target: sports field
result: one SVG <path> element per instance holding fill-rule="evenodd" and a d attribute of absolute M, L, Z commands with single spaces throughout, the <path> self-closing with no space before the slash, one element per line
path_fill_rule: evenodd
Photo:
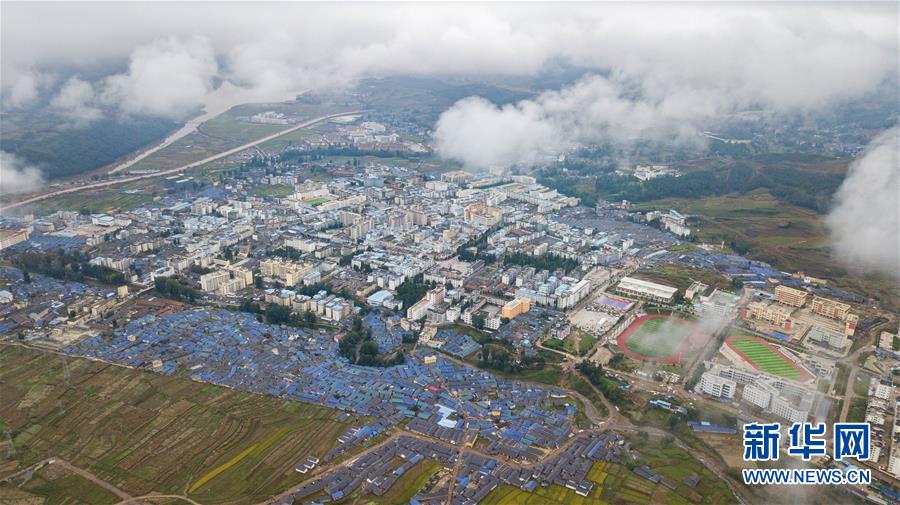
<path fill-rule="evenodd" d="M 313 198 L 305 200 L 304 199 L 304 204 L 309 205 L 315 207 L 320 205 L 331 200 L 330 198 L 320 197 L 316 197 L 318 198 Z"/>
<path fill-rule="evenodd" d="M 726 344 L 755 368 L 769 374 L 795 380 L 809 380 L 809 375 L 797 366 L 776 348 L 758 337 L 748 336 L 733 336 L 726 339 Z"/>
<path fill-rule="evenodd" d="M 641 360 L 654 360 L 670 363 L 677 363 L 683 358 L 684 354 L 692 348 L 694 343 L 700 340 L 701 335 L 696 334 L 696 329 L 693 324 L 681 319 L 664 315 L 646 315 L 638 318 L 617 338 L 618 346 L 630 357 Z"/>

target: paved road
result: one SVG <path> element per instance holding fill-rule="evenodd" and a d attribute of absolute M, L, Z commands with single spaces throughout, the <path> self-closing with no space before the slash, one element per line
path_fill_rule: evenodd
<path fill-rule="evenodd" d="M 848 376 L 843 399 L 842 409 L 838 418 L 839 421 L 846 422 L 850 407 L 853 400 L 856 395 L 854 387 L 855 387 L 856 378 L 861 368 L 858 364 L 858 359 L 861 354 L 875 349 L 875 345 L 868 345 L 860 348 L 839 361 L 850 366 L 850 372 Z"/>
<path fill-rule="evenodd" d="M 334 118 L 360 114 L 365 111 L 353 111 L 323 116 L 301 123 L 276 133 L 188 164 L 174 168 L 152 173 L 118 178 L 111 180 L 71 187 L 50 192 L 28 198 L 24 200 L 12 203 L 0 208 L 0 212 L 7 211 L 25 205 L 57 196 L 92 189 L 107 187 L 144 179 L 156 178 L 173 174 L 201 166 L 216 160 L 224 158 L 300 129 Z"/>

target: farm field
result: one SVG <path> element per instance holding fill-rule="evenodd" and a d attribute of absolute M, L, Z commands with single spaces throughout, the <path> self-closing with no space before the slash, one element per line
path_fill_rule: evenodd
<path fill-rule="evenodd" d="M 33 212 L 37 215 L 47 215 L 59 210 L 69 210 L 94 214 L 110 212 L 115 209 L 130 210 L 137 206 L 153 201 L 153 195 L 146 193 L 136 193 L 130 194 L 124 193 L 126 187 L 118 187 L 113 190 L 105 188 L 101 191 L 88 193 L 84 192 L 59 195 L 49 199 L 32 203 L 26 207 L 28 211 Z"/>
<path fill-rule="evenodd" d="M 346 107 L 330 104 L 264 103 L 262 104 L 249 104 L 236 106 L 202 123 L 197 130 L 135 164 L 131 169 L 168 169 L 186 164 L 290 128 L 294 124 L 284 125 L 259 124 L 248 122 L 246 118 L 260 112 L 271 111 L 281 112 L 298 123 L 320 116 L 347 110 Z"/>
<path fill-rule="evenodd" d="M 671 490 L 661 484 L 652 482 L 637 475 L 624 465 L 602 462 L 594 464 L 586 478 L 595 483 L 594 489 L 586 496 L 580 496 L 573 490 L 554 484 L 547 487 L 538 487 L 531 493 L 509 485 L 500 486 L 489 494 L 479 505 L 584 505 L 628 503 L 648 504 L 655 503 L 685 504 L 692 503 L 715 504 L 734 502 L 732 495 L 725 485 L 683 450 L 676 447 L 671 450 L 653 450 L 648 461 L 654 470 L 678 482 L 675 490 Z M 679 480 L 694 473 L 700 476 L 700 484 L 694 489 L 685 485 Z"/>
<path fill-rule="evenodd" d="M 744 359 L 753 366 L 758 369 L 770 374 L 794 380 L 800 380 L 808 378 L 806 373 L 799 369 L 787 358 L 766 342 L 756 337 L 746 336 L 733 336 L 726 339 L 726 344 L 734 350 Z"/>
<path fill-rule="evenodd" d="M 669 363 L 678 363 L 690 348 L 695 329 L 691 323 L 677 318 L 663 315 L 648 315 L 637 318 L 617 339 L 618 346 L 629 356 L 641 360 L 656 360 Z"/>
<path fill-rule="evenodd" d="M 231 140 L 205 135 L 198 130 L 176 141 L 170 145 L 152 154 L 131 166 L 128 170 L 146 170 L 150 169 L 163 170 L 175 168 L 213 155 L 241 145 L 240 141 Z"/>
<path fill-rule="evenodd" d="M 277 155 L 293 144 L 321 134 L 329 130 L 332 127 L 326 123 L 320 123 L 307 128 L 294 131 L 286 134 L 282 136 L 259 145 L 259 148 L 269 155 Z"/>
<path fill-rule="evenodd" d="M 53 505 L 83 504 L 90 505 L 101 505 L 112 504 L 122 501 L 119 497 L 87 479 L 55 465 L 48 465 L 35 472 L 28 481 L 23 483 L 20 489 L 28 495 L 40 497 L 46 505 Z M 8 489 L 13 487 L 13 483 L 0 486 L 0 503 L 20 503 L 13 500 L 7 502 L 3 500 Z M 22 482 L 16 479 L 15 484 Z"/>
<path fill-rule="evenodd" d="M 789 271 L 801 270 L 811 275 L 835 279 L 837 285 L 855 292 L 875 296 L 894 307 L 900 306 L 900 297 L 895 282 L 884 276 L 856 276 L 848 273 L 845 267 L 837 262 L 830 253 L 828 235 L 822 215 L 813 210 L 781 202 L 763 188 L 745 193 L 699 198 L 670 198 L 646 202 L 636 205 L 639 209 L 674 208 L 684 213 L 701 215 L 698 239 L 714 243 L 724 240 L 727 244 L 734 240 L 747 250 L 746 257 L 767 261 L 780 270 Z M 841 161 L 828 162 L 834 170 L 841 171 Z M 826 164 L 819 164 L 818 168 L 826 168 Z"/>
<path fill-rule="evenodd" d="M 351 425 L 351 421 L 337 422 L 335 410 L 263 396 L 77 358 L 67 358 L 39 351 L 8 345 L 0 347 L 0 383 L 4 384 L 0 402 L 0 424 L 10 429 L 16 452 L 15 461 L 2 467 L 0 478 L 49 457 L 60 457 L 134 496 L 150 493 L 187 494 L 201 503 L 252 502 L 263 500 L 305 479 L 292 468 L 308 456 L 320 456 L 336 444 L 336 438 Z M 76 478 L 70 486 L 63 481 L 51 488 L 36 483 L 35 495 L 82 494 L 87 492 Z M 55 496 L 50 503 L 78 503 L 78 499 L 68 500 Z M 8 451 L 5 442 L 0 450 Z"/>
<path fill-rule="evenodd" d="M 291 195 L 295 191 L 293 186 L 284 184 L 277 184 L 275 185 L 262 185 L 254 187 L 250 190 L 250 194 L 254 196 L 261 197 L 271 196 L 284 197 Z"/>
<path fill-rule="evenodd" d="M 376 503 L 381 504 L 408 504 L 410 500 L 425 484 L 431 477 L 443 469 L 440 462 L 430 459 L 426 459 L 413 466 L 405 473 L 380 497 L 369 493 L 362 493 L 356 492 L 336 503 L 342 505 L 359 505 Z"/>

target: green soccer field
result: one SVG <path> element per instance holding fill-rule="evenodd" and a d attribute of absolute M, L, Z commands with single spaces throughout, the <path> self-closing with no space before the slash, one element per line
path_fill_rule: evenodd
<path fill-rule="evenodd" d="M 731 340 L 730 345 L 736 350 L 745 356 L 753 364 L 760 369 L 767 373 L 778 376 L 796 380 L 801 378 L 802 374 L 791 362 L 767 345 L 753 338 L 747 337 L 739 337 Z"/>
<path fill-rule="evenodd" d="M 329 198 L 322 197 L 318 197 L 316 198 L 312 198 L 304 201 L 305 204 L 315 207 L 332 200 Z"/>
<path fill-rule="evenodd" d="M 641 325 L 628 339 L 626 343 L 628 350 L 649 358 L 666 358 L 674 355 L 691 332 L 691 327 L 684 323 L 673 318 L 652 318 L 644 321 Z"/>

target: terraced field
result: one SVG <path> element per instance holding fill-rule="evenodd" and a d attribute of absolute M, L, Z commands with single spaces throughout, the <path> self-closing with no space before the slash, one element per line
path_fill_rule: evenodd
<path fill-rule="evenodd" d="M 15 462 L 1 466 L 0 479 L 45 458 L 58 456 L 135 496 L 154 492 L 189 495 L 202 503 L 258 502 L 306 479 L 292 468 L 309 456 L 321 456 L 336 444 L 336 437 L 350 426 L 350 421 L 337 422 L 337 410 L 277 399 L 82 359 L 67 358 L 68 381 L 61 356 L 13 346 L 0 346 L 0 424 L 10 428 L 17 455 Z M 58 495 L 68 493 L 64 480 L 51 489 L 42 486 L 40 495 L 55 495 L 51 503 L 64 502 Z M 85 495 L 83 490 L 72 488 L 71 495 Z M 6 444 L 0 444 L 0 451 L 6 455 Z M 75 479 L 71 479 L 73 486 L 83 485 Z"/>
<path fill-rule="evenodd" d="M 577 494 L 572 490 L 554 484 L 545 488 L 541 487 L 536 488 L 534 492 L 528 492 L 515 487 L 506 485 L 500 486 L 489 494 L 479 505 L 516 505 L 520 504 L 537 505 L 581 505 L 604 504 L 609 502 L 600 497 L 603 490 L 603 486 L 609 474 L 607 470 L 607 463 L 601 462 L 595 464 L 589 472 L 587 478 L 595 483 L 595 488 L 586 498 Z M 613 465 L 614 471 L 618 471 L 618 465 Z"/>
<path fill-rule="evenodd" d="M 554 484 L 547 487 L 539 487 L 530 493 L 508 485 L 500 486 L 489 494 L 479 505 L 599 505 L 624 503 L 635 504 L 654 504 L 658 503 L 679 504 L 718 504 L 733 503 L 734 499 L 724 483 L 718 482 L 715 477 L 684 452 L 676 448 L 679 454 L 666 454 L 666 458 L 672 457 L 672 463 L 687 463 L 682 469 L 675 469 L 668 466 L 661 470 L 662 474 L 674 479 L 682 473 L 686 476 L 697 470 L 701 476 L 701 484 L 695 488 L 691 488 L 679 482 L 674 490 L 636 475 L 625 466 L 611 463 L 596 463 L 588 473 L 587 479 L 595 483 L 594 489 L 586 496 L 577 495 L 573 490 Z"/>

